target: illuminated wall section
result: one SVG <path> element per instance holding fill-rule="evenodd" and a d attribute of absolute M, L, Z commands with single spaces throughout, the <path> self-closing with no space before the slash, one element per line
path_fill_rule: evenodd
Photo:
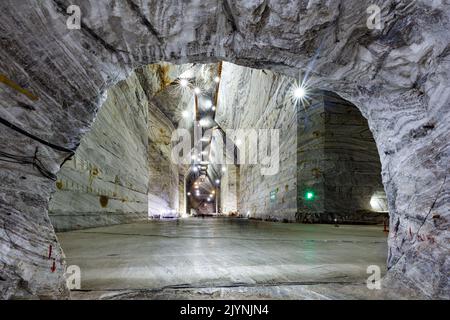
<path fill-rule="evenodd" d="M 298 119 L 298 169 L 297 173 L 298 185 L 298 221 L 334 223 L 335 219 L 340 223 L 381 223 L 385 214 L 380 211 L 387 211 L 384 191 L 381 179 L 381 166 L 376 146 L 366 120 L 355 106 L 330 92 L 316 92 L 311 103 L 305 110 L 299 110 Z"/>

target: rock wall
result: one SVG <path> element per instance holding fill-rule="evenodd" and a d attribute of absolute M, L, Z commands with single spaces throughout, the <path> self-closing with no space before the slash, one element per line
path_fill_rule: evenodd
<path fill-rule="evenodd" d="M 148 101 L 136 75 L 132 74 L 128 79 L 119 83 L 108 91 L 108 96 L 94 123 L 90 132 L 85 135 L 73 159 L 66 162 L 59 173 L 56 184 L 57 190 L 52 197 L 49 207 L 49 216 L 56 231 L 62 231 L 109 225 L 144 220 L 148 219 L 147 200 L 149 173 L 149 161 L 147 152 L 149 145 L 146 137 L 148 122 Z"/>
<path fill-rule="evenodd" d="M 375 196 L 378 202 L 385 198 L 383 185 L 381 179 L 381 165 L 376 145 L 369 128 L 366 120 L 355 106 L 330 92 L 318 91 L 311 94 L 311 104 L 303 109 L 299 109 L 298 120 L 298 164 L 297 168 L 298 188 L 298 220 L 304 222 L 334 223 L 336 218 L 337 223 L 381 223 L 386 215 L 379 214 L 371 205 L 371 201 Z M 387 207 L 383 202 L 382 207 Z"/>
<path fill-rule="evenodd" d="M 279 155 L 277 163 L 273 164 L 274 172 L 267 175 L 263 174 L 261 170 L 263 167 L 259 151 L 256 163 L 252 163 L 249 148 L 244 130 L 233 141 L 243 140 L 237 147 L 246 157 L 239 167 L 239 183 L 242 187 L 238 190 L 238 209 L 241 215 L 259 219 L 295 221 L 295 215 L 297 211 L 296 165 L 297 159 L 296 149 L 297 141 L 297 131 L 296 110 L 292 106 L 284 107 L 290 92 L 294 79 L 268 71 L 263 71 L 239 66 L 224 62 L 222 70 L 222 77 L 219 90 L 218 109 L 216 120 L 223 129 L 246 130 L 253 130 L 258 137 L 259 146 L 266 144 L 272 150 L 267 136 L 260 135 L 259 129 L 275 129 L 279 138 Z"/>
<path fill-rule="evenodd" d="M 238 210 L 238 196 L 240 188 L 240 180 L 239 173 L 240 171 L 238 167 L 234 165 L 225 165 L 226 171 L 222 175 L 220 183 L 220 204 L 221 212 L 227 215 L 232 214 L 236 214 Z"/>
<path fill-rule="evenodd" d="M 280 130 L 279 171 L 273 176 L 266 176 L 261 173 L 261 163 L 249 164 L 248 144 L 246 146 L 245 163 L 240 165 L 239 183 L 244 187 L 237 190 L 237 209 L 241 215 L 259 219 L 282 221 L 296 221 L 314 223 L 334 223 L 335 218 L 341 223 L 382 223 L 384 217 L 373 210 L 370 205 L 372 196 L 384 193 L 381 177 L 381 164 L 376 145 L 366 120 L 355 106 L 330 92 L 322 91 L 309 92 L 307 100 L 304 104 L 298 102 L 296 106 L 292 101 L 294 79 L 276 74 L 269 71 L 260 71 L 225 63 L 223 67 L 218 108 L 217 120 L 223 129 L 267 129 L 272 128 Z M 226 194 L 229 182 L 226 176 L 222 180 L 225 211 L 228 210 L 226 201 L 232 201 L 233 194 Z M 244 145 L 244 132 L 233 140 L 240 139 Z M 306 198 L 309 193 L 311 199 Z"/>
<path fill-rule="evenodd" d="M 320 217 L 325 216 L 325 180 L 323 163 L 326 158 L 325 154 L 324 143 L 325 132 L 323 95 L 319 92 L 309 96 L 309 105 L 305 108 L 299 110 L 297 116 L 298 120 L 297 147 L 297 188 L 298 210 L 296 220 L 300 222 L 319 222 L 323 221 Z M 308 199 L 307 194 L 313 191 L 313 199 Z"/>
<path fill-rule="evenodd" d="M 177 216 L 179 211 L 179 184 L 178 168 L 171 160 L 171 141 L 172 133 L 175 128 L 168 118 L 161 111 L 156 105 L 152 103 L 149 116 L 149 147 L 148 152 L 150 171 L 150 176 L 148 182 L 149 195 L 148 196 L 148 213 L 150 218 L 156 218 L 173 216 Z"/>
<path fill-rule="evenodd" d="M 154 97 L 162 94 L 168 84 L 182 72 L 183 68 L 168 64 L 156 64 L 140 68 L 129 77 L 108 90 L 107 98 L 98 114 L 90 132 L 84 136 L 73 159 L 66 162 L 59 173 L 56 185 L 57 191 L 52 197 L 49 207 L 49 216 L 56 231 L 63 231 L 132 222 L 168 215 L 175 215 L 179 210 L 178 169 L 170 160 L 171 136 L 175 126 L 161 110 Z M 174 104 L 179 102 L 166 101 L 165 107 L 175 109 Z"/>
<path fill-rule="evenodd" d="M 389 203 L 390 221 L 388 272 L 383 282 L 386 288 L 412 290 L 429 298 L 449 298 L 449 270 L 450 182 L 448 178 L 450 153 L 450 92 L 448 86 L 450 75 L 450 4 L 442 1 L 377 0 L 321 1 L 227 1 L 227 5 L 216 1 L 188 2 L 177 0 L 134 4 L 130 1 L 103 2 L 88 0 L 79 1 L 83 22 L 80 30 L 67 29 L 69 1 L 4 0 L 0 2 L 0 48 L 1 100 L 0 117 L 30 132 L 33 139 L 5 126 L 0 126 L 0 149 L 25 158 L 1 163 L 0 197 L 1 253 L 1 296 L 6 298 L 21 294 L 31 296 L 67 297 L 64 281 L 63 258 L 47 213 L 49 196 L 56 190 L 55 182 L 42 176 L 30 163 L 38 157 L 47 170 L 55 174 L 69 153 L 37 141 L 36 137 L 56 145 L 75 150 L 90 127 L 107 88 L 124 79 L 136 67 L 160 61 L 183 62 L 210 62 L 224 59 L 251 67 L 266 68 L 292 76 L 306 76 L 309 86 L 335 92 L 358 107 L 367 118 L 381 157 L 383 179 Z M 368 28 L 367 8 L 375 3 L 381 10 L 382 29 Z M 55 243 L 54 257 L 63 264 L 49 274 L 48 243 Z"/>
<path fill-rule="evenodd" d="M 323 92 L 324 118 L 325 132 L 324 141 L 325 159 L 323 166 L 325 197 L 325 210 L 329 223 L 333 217 L 340 223 L 382 223 L 387 214 L 379 214 L 371 204 L 371 199 L 376 196 L 381 202 L 385 193 L 381 177 L 381 163 L 376 144 L 366 120 L 355 106 L 330 92 Z"/>

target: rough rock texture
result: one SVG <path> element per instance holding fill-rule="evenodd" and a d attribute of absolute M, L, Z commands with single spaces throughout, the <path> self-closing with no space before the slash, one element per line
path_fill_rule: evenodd
<path fill-rule="evenodd" d="M 231 129 L 237 130 L 237 137 L 231 137 L 235 142 L 239 139 L 241 143 L 238 147 L 241 153 L 245 153 L 244 157 L 240 159 L 239 176 L 238 209 L 240 214 L 254 218 L 270 220 L 284 220 L 295 221 L 297 209 L 297 179 L 296 175 L 297 159 L 297 125 L 296 108 L 291 104 L 286 106 L 294 79 L 268 71 L 246 68 L 224 62 L 219 92 L 218 105 L 216 120 L 224 130 Z M 245 130 L 255 130 L 259 145 L 266 145 L 268 149 L 267 154 L 277 153 L 268 140 L 268 135 L 260 135 L 260 129 L 272 129 L 277 130 L 279 146 L 279 156 L 273 158 L 272 166 L 274 170 L 265 176 L 262 170 L 265 166 L 258 150 L 258 159 L 252 159 L 248 142 L 252 141 L 252 134 Z"/>
<path fill-rule="evenodd" d="M 449 298 L 449 256 L 450 182 L 447 177 L 449 170 L 450 91 L 448 87 L 450 68 L 450 5 L 442 1 L 410 0 L 290 1 L 163 1 L 159 2 L 129 1 L 104 2 L 85 0 L 79 1 L 82 14 L 82 30 L 68 30 L 66 26 L 68 1 L 3 0 L 0 4 L 0 73 L 19 86 L 12 85 L 3 77 L 0 86 L 0 117 L 8 120 L 47 141 L 74 149 L 90 127 L 107 88 L 125 77 L 136 66 L 159 61 L 188 62 L 224 59 L 249 66 L 269 68 L 296 77 L 299 70 L 308 75 L 308 85 L 335 92 L 358 107 L 367 118 L 380 154 L 391 222 L 387 283 L 393 287 L 408 287 L 429 298 Z M 19 281 L 22 294 L 66 297 L 62 267 L 50 274 L 47 250 L 56 237 L 47 214 L 48 200 L 55 187 L 54 181 L 44 178 L 30 165 L 1 162 L 0 211 L 2 228 L 0 240 L 2 268 L 0 272 L 2 297 L 11 297 Z M 10 153 L 33 157 L 38 145 L 40 157 L 48 169 L 56 173 L 67 153 L 58 152 L 0 125 L 0 148 Z M 366 8 L 377 3 L 382 9 L 383 30 L 368 30 Z M 55 257 L 61 261 L 60 249 L 56 246 Z"/>
<path fill-rule="evenodd" d="M 106 100 L 97 116 L 90 132 L 84 136 L 73 160 L 67 161 L 58 175 L 57 190 L 50 202 L 49 214 L 56 231 L 62 231 L 145 220 L 149 217 L 158 217 L 170 214 L 174 211 L 178 212 L 178 169 L 171 161 L 170 157 L 172 132 L 174 128 L 173 122 L 178 120 L 174 117 L 170 119 L 159 109 L 160 105 L 176 114 L 179 108 L 184 107 L 183 100 L 170 100 L 163 97 L 172 96 L 167 88 L 172 82 L 186 67 L 179 67 L 171 64 L 164 63 L 145 66 L 136 70 L 131 76 L 111 88 L 108 92 Z"/>
<path fill-rule="evenodd" d="M 66 162 L 59 174 L 56 184 L 57 190 L 50 201 L 49 216 L 56 231 L 62 231 L 130 222 L 148 219 L 148 208 L 147 199 L 149 175 L 148 143 L 147 132 L 149 107 L 147 98 L 135 74 L 132 74 L 128 79 L 120 82 L 108 91 L 108 97 L 99 113 L 89 133 L 85 135 L 73 159 Z"/>
<path fill-rule="evenodd" d="M 311 94 L 311 102 L 298 112 L 297 160 L 298 212 L 297 220 L 303 222 L 317 222 L 334 223 L 335 219 L 339 223 L 382 223 L 385 216 L 376 212 L 386 207 L 385 195 L 381 178 L 381 166 L 375 142 L 368 127 L 367 120 L 363 117 L 356 107 L 334 94 L 326 91 L 318 91 Z M 376 208 L 372 208 L 371 201 L 376 201 Z M 313 195 L 309 200 L 307 194 Z"/>
<path fill-rule="evenodd" d="M 192 97 L 189 93 L 181 90 L 175 83 L 176 79 L 185 72 L 193 68 L 192 64 L 175 65 L 167 63 L 159 63 L 139 68 L 136 72 L 142 87 L 146 94 L 149 105 L 148 132 L 148 155 L 149 163 L 148 196 L 148 214 L 150 218 L 160 218 L 166 216 L 175 216 L 184 211 L 184 192 L 180 192 L 184 183 L 183 178 L 184 170 L 183 166 L 176 166 L 171 157 L 172 143 L 171 138 L 176 127 L 186 128 L 189 124 L 181 117 L 182 112 L 191 103 Z"/>
<path fill-rule="evenodd" d="M 240 188 L 239 167 L 234 165 L 226 165 L 226 172 L 222 176 L 220 184 L 221 195 L 220 204 L 221 212 L 227 215 L 237 214 L 238 208 L 238 193 Z"/>
<path fill-rule="evenodd" d="M 171 141 L 172 133 L 175 128 L 166 116 L 153 103 L 150 110 L 149 133 L 149 144 L 148 153 L 150 169 L 150 178 L 148 182 L 149 191 L 148 204 L 149 217 L 154 217 L 169 216 L 173 215 L 173 211 L 178 212 L 179 200 L 178 185 L 179 179 L 177 166 L 171 162 Z"/>
<path fill-rule="evenodd" d="M 292 93 L 295 87 L 295 79 L 270 72 L 257 70 L 239 66 L 224 62 L 219 92 L 216 120 L 223 129 L 279 129 L 279 170 L 273 175 L 264 175 L 261 171 L 261 157 L 255 164 L 251 164 L 249 147 L 245 144 L 245 157 L 239 168 L 238 182 L 234 173 L 230 171 L 222 177 L 223 213 L 238 211 L 240 215 L 260 219 L 281 221 L 325 223 L 334 223 L 335 218 L 340 223 L 383 223 L 383 216 L 373 212 L 370 202 L 373 195 L 384 194 L 381 178 L 381 166 L 376 146 L 366 120 L 357 108 L 333 93 L 322 91 L 309 92 L 309 96 L 305 102 L 294 104 L 292 100 Z M 245 130 L 234 139 L 240 139 L 242 143 L 240 147 L 244 153 Z M 313 193 L 313 199 L 304 198 L 308 191 Z M 242 187 L 235 189 L 238 184 Z"/>

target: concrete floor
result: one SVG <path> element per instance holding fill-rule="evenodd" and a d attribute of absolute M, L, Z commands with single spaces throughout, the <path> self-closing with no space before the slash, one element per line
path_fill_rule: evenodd
<path fill-rule="evenodd" d="M 174 221 L 151 221 L 143 223 L 121 225 L 68 232 L 57 234 L 66 255 L 68 265 L 78 265 L 81 269 L 81 290 L 72 295 L 77 298 L 134 298 L 274 298 L 315 299 L 372 297 L 365 285 L 367 265 L 378 265 L 384 274 L 386 267 L 387 244 L 386 235 L 380 226 L 346 226 L 289 224 L 237 219 L 215 218 L 190 218 Z"/>

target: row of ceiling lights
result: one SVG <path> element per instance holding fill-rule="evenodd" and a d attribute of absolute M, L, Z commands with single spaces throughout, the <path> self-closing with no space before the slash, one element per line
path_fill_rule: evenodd
<path fill-rule="evenodd" d="M 303 83 L 294 86 L 290 94 L 292 101 L 296 104 L 299 102 L 304 102 L 307 97 L 307 91 L 306 87 Z M 182 88 L 186 88 L 190 87 L 190 81 L 184 77 L 179 80 L 179 84 Z M 211 101 L 211 100 L 207 100 L 205 103 L 206 110 L 211 110 L 215 112 L 216 108 Z M 198 198 L 201 196 L 198 182 L 194 183 L 195 194 Z M 204 118 L 200 120 L 198 125 L 204 127 L 209 125 L 209 121 Z M 193 93 L 198 96 L 203 92 L 199 87 L 193 87 Z M 215 192 L 213 189 L 207 198 L 207 201 L 210 202 L 214 198 Z M 309 191 L 306 195 L 307 200 L 312 200 L 314 197 L 314 193 Z M 186 109 L 182 114 L 183 118 L 188 118 L 190 114 Z M 201 167 L 194 165 L 193 170 L 194 172 L 198 172 Z M 217 83 L 220 83 L 220 78 L 216 76 L 213 80 Z M 239 139 L 236 140 L 236 145 L 241 145 L 242 141 Z M 215 182 L 218 186 L 220 184 L 220 180 L 216 178 Z M 208 138 L 202 138 L 202 141 L 208 142 Z M 226 169 L 223 165 L 222 172 L 226 172 Z M 198 156 L 198 161 L 201 161 L 201 155 Z M 187 192 L 187 196 L 191 196 L 191 192 Z M 191 159 L 195 160 L 195 155 L 193 155 Z M 204 150 L 201 154 L 206 155 Z"/>
<path fill-rule="evenodd" d="M 202 93 L 201 88 L 197 86 L 193 87 L 189 79 L 193 76 L 192 72 L 186 72 L 180 76 L 178 83 L 180 87 L 185 89 L 192 88 L 193 93 L 198 96 Z M 207 110 L 211 109 L 215 112 L 216 108 L 212 103 L 211 100 L 206 100 L 205 106 Z M 191 156 L 192 160 L 202 161 L 202 155 L 207 155 L 206 151 L 202 151 L 197 157 L 194 155 Z M 209 121 L 206 119 L 201 119 L 198 125 L 204 127 L 209 126 Z M 188 118 L 190 114 L 186 109 L 182 113 L 183 118 Z M 202 167 L 194 165 L 192 170 L 197 173 Z M 218 84 L 220 81 L 220 77 L 216 76 L 213 81 Z M 205 137 L 201 140 L 205 142 Z"/>
<path fill-rule="evenodd" d="M 197 197 L 201 196 L 199 189 L 198 191 L 199 185 L 198 187 L 198 182 L 195 182 L 194 185 L 195 190 L 195 194 Z M 212 190 L 209 194 L 207 200 L 208 202 L 212 200 L 214 198 L 215 194 L 215 190 Z M 187 195 L 190 196 L 191 196 L 191 192 L 187 192 Z"/>
<path fill-rule="evenodd" d="M 298 85 L 300 86 L 295 86 L 291 94 L 293 99 L 295 102 L 302 101 L 306 98 L 307 92 L 306 88 L 302 85 Z M 185 78 L 181 78 L 179 81 L 179 85 L 183 88 L 189 88 L 191 84 L 189 80 Z M 211 100 L 206 100 L 205 106 L 207 110 L 212 109 L 212 111 L 216 111 L 216 107 L 212 104 Z M 209 125 L 209 121 L 206 119 L 200 119 L 199 125 L 203 127 Z M 193 88 L 193 93 L 198 96 L 202 93 L 202 90 L 197 86 Z M 199 198 L 200 194 L 198 182 L 195 182 L 194 185 L 196 196 Z M 214 197 L 215 192 L 214 190 L 208 195 L 207 201 L 210 202 Z M 189 117 L 189 111 L 185 110 L 181 115 L 185 118 Z M 200 167 L 194 165 L 193 169 L 194 173 L 200 171 Z M 217 75 L 214 79 L 215 83 L 220 83 L 220 79 Z M 236 145 L 240 145 L 242 140 L 238 139 L 236 142 Z M 220 184 L 220 180 L 216 178 L 215 182 L 218 186 Z M 226 167 L 222 167 L 222 172 L 226 171 Z M 201 155 L 196 159 L 201 162 Z M 193 155 L 191 159 L 195 160 L 195 155 Z M 188 191 L 187 195 L 189 196 L 192 194 Z M 202 153 L 204 155 L 207 153 L 203 150 Z"/>
<path fill-rule="evenodd" d="M 190 88 L 191 86 L 191 82 L 186 78 L 180 78 L 178 82 L 181 88 Z M 214 111 L 216 110 L 216 109 L 211 100 L 206 100 L 205 105 L 206 110 L 212 109 L 210 110 Z M 202 89 L 200 87 L 196 86 L 192 88 L 194 94 L 198 96 L 202 93 Z M 189 117 L 190 113 L 186 110 L 182 111 L 182 116 L 185 118 Z M 215 83 L 219 83 L 221 78 L 217 76 L 213 79 Z M 207 126 L 208 124 L 204 121 L 200 121 L 200 125 L 203 126 Z"/>

